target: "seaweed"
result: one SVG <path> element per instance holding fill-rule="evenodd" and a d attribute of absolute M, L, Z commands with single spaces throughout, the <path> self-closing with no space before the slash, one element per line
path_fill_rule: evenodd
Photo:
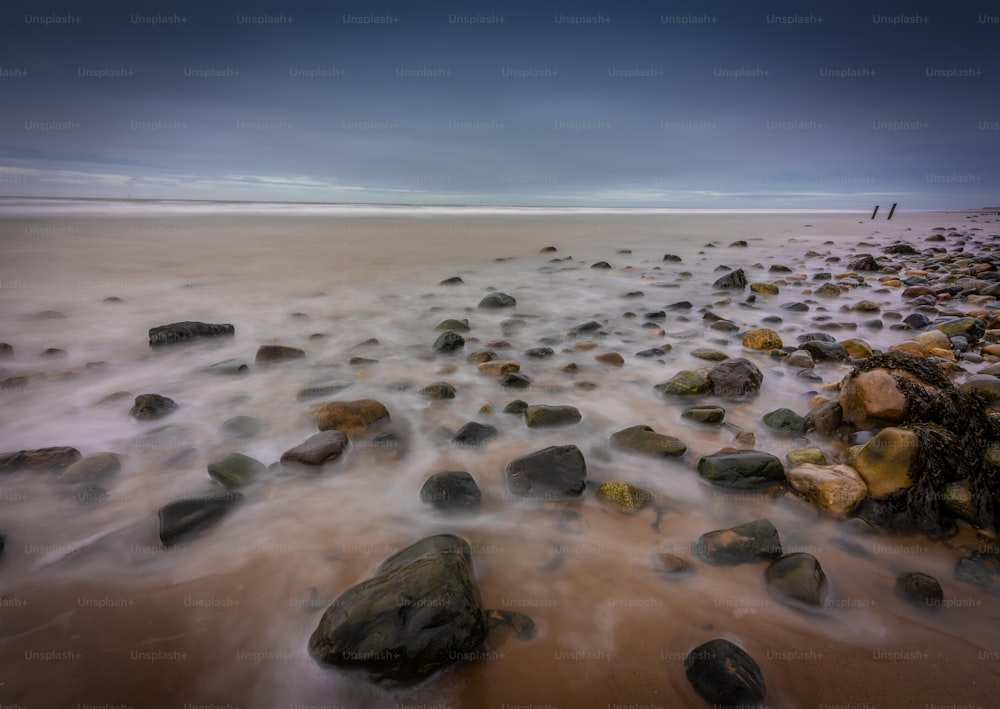
<path fill-rule="evenodd" d="M 980 523 L 995 530 L 1000 529 L 1000 469 L 988 453 L 1000 440 L 1000 425 L 987 411 L 988 400 L 979 393 L 963 391 L 954 385 L 943 371 L 930 360 L 900 352 L 890 352 L 869 358 L 854 368 L 847 378 L 853 378 L 864 372 L 880 368 L 890 371 L 907 402 L 906 417 L 900 424 L 915 432 L 919 444 L 911 474 L 913 485 L 876 504 L 876 522 L 899 531 L 920 531 L 935 538 L 952 533 L 956 528 L 955 522 L 944 506 L 941 491 L 944 485 L 955 480 L 968 479 L 976 516 Z"/>

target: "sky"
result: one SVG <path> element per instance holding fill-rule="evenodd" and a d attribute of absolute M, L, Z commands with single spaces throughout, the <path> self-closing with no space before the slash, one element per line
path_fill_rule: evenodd
<path fill-rule="evenodd" d="M 0 5 L 0 195 L 428 204 L 861 209 L 898 202 L 907 209 L 962 209 L 1000 205 L 1000 8 L 988 0 L 920 2 L 748 2 L 462 3 L 353 1 L 299 2 L 48 2 L 8 0 Z"/>

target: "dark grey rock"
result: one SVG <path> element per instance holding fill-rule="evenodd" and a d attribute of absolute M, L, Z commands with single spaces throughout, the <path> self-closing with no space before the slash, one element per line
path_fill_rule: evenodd
<path fill-rule="evenodd" d="M 452 442 L 456 445 L 464 447 L 473 447 L 482 446 L 497 437 L 498 433 L 498 429 L 494 426 L 472 421 L 465 424 L 461 427 L 452 439 Z"/>
<path fill-rule="evenodd" d="M 782 553 L 780 539 L 777 531 L 769 520 L 761 519 L 728 529 L 714 531 L 703 534 L 693 546 L 692 551 L 700 558 L 713 565 L 734 565 L 778 558 Z"/>
<path fill-rule="evenodd" d="M 782 556 L 774 561 L 765 571 L 765 579 L 769 592 L 781 601 L 821 608 L 826 600 L 828 585 L 826 577 L 817 559 L 810 554 L 800 552 Z"/>
<path fill-rule="evenodd" d="M 474 579 L 470 547 L 466 541 L 453 535 L 446 534 L 425 538 L 384 560 L 373 577 L 347 590 L 326 611 L 308 643 L 309 652 L 319 663 L 363 671 L 370 679 L 388 686 L 410 685 L 420 681 L 462 657 L 479 651 L 487 635 L 488 626 L 478 587 Z"/>
<path fill-rule="evenodd" d="M 433 351 L 440 353 L 447 353 L 454 352 L 465 347 L 465 340 L 463 336 L 452 330 L 448 330 L 437 337 L 433 345 Z"/>
<path fill-rule="evenodd" d="M 752 489 L 783 481 L 785 477 L 784 467 L 776 456 L 762 451 L 744 450 L 740 451 L 714 453 L 700 459 L 698 466 L 699 475 L 713 484 L 740 489 Z"/>
<path fill-rule="evenodd" d="M 721 277 L 714 282 L 713 288 L 720 289 L 742 289 L 747 287 L 748 282 L 745 274 L 742 269 L 738 269 Z"/>
<path fill-rule="evenodd" d="M 266 467 L 263 463 L 240 453 L 230 453 L 210 463 L 207 468 L 209 474 L 212 478 L 226 487 L 239 487 L 247 484 Z"/>
<path fill-rule="evenodd" d="M 549 500 L 581 496 L 586 485 L 586 463 L 582 453 L 574 444 L 548 447 L 511 460 L 505 467 L 505 478 L 510 492 L 513 496 Z"/>
<path fill-rule="evenodd" d="M 495 292 L 489 294 L 482 299 L 478 305 L 479 308 L 494 309 L 509 307 L 514 307 L 516 304 L 516 299 L 506 293 L 500 292 Z"/>
<path fill-rule="evenodd" d="M 764 415 L 762 421 L 770 428 L 780 433 L 787 435 L 799 435 L 805 433 L 807 429 L 807 424 L 806 419 L 790 409 L 786 408 L 780 408 Z"/>
<path fill-rule="evenodd" d="M 740 399 L 756 395 L 759 390 L 764 377 L 759 369 L 751 362 L 744 358 L 735 358 L 720 362 L 711 369 L 707 376 L 712 392 L 716 395 L 731 399 Z"/>
<path fill-rule="evenodd" d="M 233 324 L 214 324 L 192 321 L 184 321 L 151 328 L 148 333 L 150 346 L 157 346 L 188 341 L 198 338 L 226 336 L 232 336 L 235 331 Z"/>
<path fill-rule="evenodd" d="M 165 417 L 177 409 L 177 404 L 172 399 L 156 394 L 144 394 L 135 397 L 134 405 L 129 412 L 131 417 L 141 420 L 153 420 Z"/>
<path fill-rule="evenodd" d="M 243 497 L 239 492 L 221 491 L 175 501 L 159 509 L 159 537 L 164 546 L 170 546 L 181 540 L 202 532 L 220 521 Z"/>
<path fill-rule="evenodd" d="M 941 606 L 943 601 L 943 591 L 938 581 L 932 576 L 918 572 L 906 572 L 897 577 L 895 587 L 896 592 L 913 605 L 928 608 L 936 608 Z"/>
<path fill-rule="evenodd" d="M 298 445 L 284 452 L 281 457 L 281 461 L 313 466 L 319 466 L 337 461 L 348 448 L 349 440 L 345 434 L 337 430 L 327 430 L 314 434 Z"/>
<path fill-rule="evenodd" d="M 478 508 L 481 502 L 481 491 L 473 477 L 466 471 L 446 471 L 433 474 L 425 482 L 420 491 L 420 499 L 440 510 L 468 510 Z"/>

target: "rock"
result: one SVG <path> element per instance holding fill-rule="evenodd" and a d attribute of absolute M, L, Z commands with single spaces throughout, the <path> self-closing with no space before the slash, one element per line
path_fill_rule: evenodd
<path fill-rule="evenodd" d="M 873 369 L 848 378 L 842 385 L 839 397 L 844 419 L 860 428 L 871 428 L 899 423 L 905 418 L 907 411 L 907 399 L 899 389 L 895 378 L 892 373 L 884 369 Z"/>
<path fill-rule="evenodd" d="M 264 422 L 253 417 L 242 415 L 228 419 L 219 427 L 219 431 L 225 435 L 233 438 L 244 439 L 251 439 L 255 437 L 264 430 L 265 426 Z"/>
<path fill-rule="evenodd" d="M 488 630 L 486 646 L 494 650 L 503 645 L 512 633 L 519 641 L 526 641 L 535 638 L 537 634 L 537 629 L 533 620 L 525 614 L 496 609 L 490 609 L 486 611 Z"/>
<path fill-rule="evenodd" d="M 678 263 L 682 262 L 681 257 L 676 255 L 670 254 L 665 254 L 662 259 L 662 261 L 667 262 Z"/>
<path fill-rule="evenodd" d="M 716 485 L 741 489 L 756 488 L 783 481 L 785 477 L 785 472 L 780 460 L 772 454 L 760 451 L 736 451 L 715 453 L 701 458 L 698 464 L 698 472 L 701 477 Z"/>
<path fill-rule="evenodd" d="M 977 342 L 984 334 L 986 329 L 984 324 L 980 320 L 970 317 L 964 317 L 951 320 L 936 325 L 936 328 L 949 337 L 959 336 L 963 336 L 970 342 Z"/>
<path fill-rule="evenodd" d="M 518 372 L 509 372 L 501 377 L 501 384 L 504 388 L 515 389 L 524 389 L 531 386 L 531 380 L 526 376 Z"/>
<path fill-rule="evenodd" d="M 769 520 L 761 519 L 728 529 L 707 532 L 698 539 L 693 548 L 693 552 L 700 558 L 713 565 L 734 565 L 778 558 L 783 553 L 778 533 Z"/>
<path fill-rule="evenodd" d="M 766 693 L 764 678 L 758 665 L 742 648 L 725 639 L 714 639 L 695 648 L 685 657 L 685 670 L 687 678 L 697 693 L 715 707 L 757 707 L 763 703 Z"/>
<path fill-rule="evenodd" d="M 867 492 L 867 487 L 855 469 L 847 465 L 832 465 L 806 463 L 795 466 L 786 472 L 789 484 L 796 490 L 804 495 L 816 506 L 838 515 L 846 515 L 861 503 Z"/>
<path fill-rule="evenodd" d="M 853 465 L 867 486 L 869 495 L 875 499 L 883 499 L 902 489 L 910 487 L 913 483 L 911 476 L 919 445 L 916 435 L 911 431 L 901 428 L 889 427 L 883 429 L 864 445 L 864 447 L 855 459 Z"/>
<path fill-rule="evenodd" d="M 462 426 L 452 439 L 452 442 L 456 445 L 464 447 L 481 447 L 498 436 L 498 429 L 491 425 L 474 422 L 468 422 Z"/>
<path fill-rule="evenodd" d="M 721 351 L 708 348 L 697 348 L 691 351 L 691 356 L 708 361 L 722 361 L 729 359 L 729 355 Z"/>
<path fill-rule="evenodd" d="M 718 289 L 742 289 L 747 287 L 748 282 L 745 274 L 742 269 L 738 269 L 721 277 L 714 282 L 713 288 Z"/>
<path fill-rule="evenodd" d="M 771 283 L 751 283 L 749 287 L 752 292 L 758 293 L 764 295 L 775 295 L 779 294 L 779 287 Z"/>
<path fill-rule="evenodd" d="M 130 411 L 130 416 L 139 420 L 153 420 L 162 418 L 170 414 L 177 408 L 177 404 L 171 399 L 157 394 L 144 394 L 135 397 L 134 404 Z"/>
<path fill-rule="evenodd" d="M 968 558 L 959 559 L 954 574 L 954 579 L 979 586 L 993 595 L 1000 595 L 1000 558 L 995 554 L 989 554 L 981 552 L 975 552 Z"/>
<path fill-rule="evenodd" d="M 464 280 L 458 276 L 454 276 L 445 279 L 439 282 L 439 285 L 446 286 L 453 286 L 460 285 L 464 284 Z"/>
<path fill-rule="evenodd" d="M 182 342 L 204 337 L 233 336 L 235 331 L 233 324 L 213 324 L 191 321 L 184 321 L 151 328 L 148 333 L 150 346 L 157 346 Z"/>
<path fill-rule="evenodd" d="M 12 346 L 8 343 L 4 342 L 0 342 L 0 359 L 6 359 L 14 357 L 14 350 Z"/>
<path fill-rule="evenodd" d="M 359 436 L 377 424 L 386 423 L 390 420 L 390 415 L 385 406 L 376 400 L 370 399 L 330 402 L 319 406 L 316 411 L 318 428 L 322 431 L 329 430 L 339 430 L 351 437 Z"/>
<path fill-rule="evenodd" d="M 771 563 L 765 571 L 765 579 L 769 592 L 781 601 L 815 607 L 823 606 L 827 597 L 828 585 L 826 577 L 817 559 L 809 553 L 798 552 L 782 556 Z"/>
<path fill-rule="evenodd" d="M 298 390 L 297 395 L 297 399 L 302 400 L 332 396 L 337 394 L 353 385 L 353 382 L 337 380 L 322 380 L 309 385 Z"/>
<path fill-rule="evenodd" d="M 202 532 L 221 520 L 243 497 L 241 493 L 229 491 L 221 491 L 175 501 L 160 508 L 158 515 L 159 519 L 159 537 L 163 545 L 171 546 L 181 540 Z"/>
<path fill-rule="evenodd" d="M 0 474 L 5 474 L 23 471 L 39 472 L 44 471 L 62 471 L 81 459 L 81 454 L 77 449 L 67 446 L 58 446 L 39 449 L 0 453 Z"/>
<path fill-rule="evenodd" d="M 624 365 L 624 359 L 620 353 L 613 352 L 596 355 L 594 359 L 599 362 L 613 366 L 620 367 Z"/>
<path fill-rule="evenodd" d="M 590 268 L 595 269 L 610 269 L 613 267 L 606 261 L 600 261 L 592 264 Z"/>
<path fill-rule="evenodd" d="M 798 349 L 809 352 L 815 362 L 845 361 L 849 359 L 849 353 L 843 345 L 835 342 L 832 343 L 815 340 L 811 340 L 801 344 Z"/>
<path fill-rule="evenodd" d="M 787 310 L 791 312 L 805 312 L 809 311 L 809 307 L 806 303 L 800 302 L 788 302 L 790 303 L 785 303 L 780 306 L 782 309 Z"/>
<path fill-rule="evenodd" d="M 249 373 L 249 366 L 245 361 L 237 359 L 228 359 L 211 365 L 202 370 L 206 373 L 220 375 L 241 375 Z"/>
<path fill-rule="evenodd" d="M 780 433 L 787 435 L 797 435 L 805 433 L 807 429 L 807 424 L 806 419 L 789 409 L 785 408 L 780 408 L 764 415 L 762 421 L 770 428 Z"/>
<path fill-rule="evenodd" d="M 825 455 L 821 449 L 813 447 L 791 450 L 786 455 L 786 459 L 790 465 L 795 466 L 806 464 L 810 464 L 822 466 L 829 465 Z"/>
<path fill-rule="evenodd" d="M 59 481 L 73 483 L 89 482 L 94 483 L 106 480 L 121 471 L 121 457 L 115 453 L 107 452 L 100 452 L 80 458 L 63 470 L 59 475 Z"/>
<path fill-rule="evenodd" d="M 454 399 L 457 393 L 455 387 L 449 383 L 444 381 L 439 381 L 426 386 L 420 389 L 418 393 L 425 397 L 436 400 L 443 400 Z"/>
<path fill-rule="evenodd" d="M 651 427 L 644 425 L 636 425 L 621 430 L 611 435 L 612 442 L 622 448 L 631 452 L 654 457 L 673 457 L 681 455 L 687 450 L 685 444 L 675 437 L 655 432 Z"/>
<path fill-rule="evenodd" d="M 539 347 L 535 348 L 532 348 L 524 352 L 524 356 L 540 359 L 546 359 L 552 357 L 554 354 L 554 350 L 549 347 Z"/>
<path fill-rule="evenodd" d="M 449 318 L 438 324 L 435 329 L 439 331 L 444 331 L 467 332 L 471 329 L 468 322 L 468 319 L 461 319 Z"/>
<path fill-rule="evenodd" d="M 635 353 L 635 357 L 647 358 L 661 357 L 667 355 L 667 350 L 660 348 L 649 348 Z"/>
<path fill-rule="evenodd" d="M 789 366 L 804 369 L 812 369 L 815 365 L 812 355 L 807 351 L 799 349 L 791 353 L 785 358 L 784 363 Z"/>
<path fill-rule="evenodd" d="M 430 504 L 440 510 L 466 510 L 475 509 L 480 506 L 482 496 L 481 491 L 473 477 L 466 471 L 447 471 L 433 474 L 425 482 L 420 491 L 420 499 L 425 503 Z"/>
<path fill-rule="evenodd" d="M 980 526 L 983 526 L 979 519 L 974 505 L 969 480 L 961 480 L 944 485 L 940 491 L 941 501 L 945 508 L 954 516 Z"/>
<path fill-rule="evenodd" d="M 448 330 L 437 337 L 432 347 L 435 352 L 442 353 L 447 353 L 454 352 L 465 347 L 465 338 L 453 330 Z"/>
<path fill-rule="evenodd" d="M 509 491 L 513 496 L 547 500 L 581 496 L 586 484 L 586 464 L 583 454 L 574 444 L 548 447 L 516 458 L 508 462 L 504 472 Z"/>
<path fill-rule="evenodd" d="M 520 364 L 511 360 L 506 360 L 497 359 L 483 362 L 477 364 L 477 372 L 498 376 L 501 376 L 513 372 L 518 372 L 520 369 Z"/>
<path fill-rule="evenodd" d="M 948 337 L 940 330 L 936 329 L 932 329 L 927 331 L 919 333 L 911 339 L 920 346 L 922 352 L 919 354 L 926 354 L 932 349 L 938 348 L 951 350 L 951 343 Z"/>
<path fill-rule="evenodd" d="M 734 438 L 734 446 L 744 449 L 751 450 L 755 448 L 756 442 L 754 433 L 749 431 L 740 431 Z"/>
<path fill-rule="evenodd" d="M 840 344 L 846 350 L 849 356 L 854 359 L 865 359 L 873 355 L 873 351 L 870 345 L 863 340 L 856 338 L 850 338 L 843 340 Z"/>
<path fill-rule="evenodd" d="M 298 348 L 276 345 L 261 345 L 258 349 L 255 358 L 255 362 L 259 364 L 291 360 L 305 358 L 305 352 Z"/>
<path fill-rule="evenodd" d="M 873 256 L 869 254 L 862 254 L 855 259 L 849 262 L 849 268 L 856 271 L 877 271 L 881 268 Z"/>
<path fill-rule="evenodd" d="M 636 513 L 652 501 L 652 495 L 647 491 L 624 482 L 605 482 L 598 487 L 597 494 L 602 501 L 620 511 L 631 514 Z"/>
<path fill-rule="evenodd" d="M 816 295 L 830 297 L 837 297 L 841 295 L 841 289 L 836 285 L 829 282 L 825 282 L 816 289 L 814 290 L 813 294 Z"/>
<path fill-rule="evenodd" d="M 768 328 L 759 328 L 761 329 L 752 330 L 743 335 L 742 342 L 744 347 L 755 350 L 764 350 L 779 349 L 783 346 L 783 342 L 777 332 Z"/>
<path fill-rule="evenodd" d="M 571 406 L 539 405 L 531 405 L 524 410 L 524 422 L 528 428 L 541 428 L 571 425 L 579 423 L 582 417 L 579 410 L 575 407 Z"/>
<path fill-rule="evenodd" d="M 654 387 L 662 396 L 689 396 L 707 393 L 710 388 L 710 383 L 707 379 L 696 372 L 688 370 L 682 370 L 676 374 L 669 380 Z"/>
<path fill-rule="evenodd" d="M 239 487 L 247 484 L 266 467 L 263 463 L 240 453 L 231 453 L 210 463 L 207 467 L 209 475 L 215 480 L 226 487 Z"/>
<path fill-rule="evenodd" d="M 501 413 L 521 415 L 528 406 L 528 404 L 522 400 L 514 400 L 505 405 L 505 406 Z"/>
<path fill-rule="evenodd" d="M 983 396 L 990 402 L 994 402 L 1000 399 L 1000 377 L 980 373 L 969 376 L 963 383 L 960 388 L 964 392 L 977 392 Z"/>
<path fill-rule="evenodd" d="M 715 424 L 722 423 L 725 416 L 725 409 L 721 407 L 708 405 L 690 407 L 680 414 L 683 418 L 706 424 Z"/>
<path fill-rule="evenodd" d="M 711 369 L 707 376 L 712 392 L 716 395 L 731 399 L 739 399 L 757 395 L 764 377 L 759 369 L 751 362 L 743 358 L 735 358 L 721 362 Z"/>
<path fill-rule="evenodd" d="M 907 572 L 896 577 L 895 591 L 906 600 L 913 605 L 926 608 L 933 608 L 940 607 L 943 602 L 943 591 L 938 581 L 932 576 L 918 572 Z"/>
<path fill-rule="evenodd" d="M 317 662 L 342 668 L 362 670 L 372 680 L 387 686 L 409 685 L 420 681 L 459 659 L 478 653 L 487 635 L 487 622 L 478 587 L 474 579 L 471 550 L 465 540 L 449 533 L 425 538 L 389 557 L 377 568 L 375 576 L 347 590 L 328 607 L 308 643 L 309 652 Z"/>
<path fill-rule="evenodd" d="M 517 304 L 515 298 L 503 292 L 495 292 L 489 294 L 482 299 L 478 305 L 479 308 L 494 309 L 509 307 L 513 307 Z"/>
<path fill-rule="evenodd" d="M 678 555 L 664 552 L 660 553 L 654 555 L 653 560 L 654 569 L 661 575 L 670 578 L 676 578 L 690 575 L 696 571 L 695 566 Z"/>
<path fill-rule="evenodd" d="M 284 452 L 281 456 L 280 461 L 313 466 L 319 466 L 337 461 L 349 446 L 348 436 L 337 430 L 326 430 L 313 435 L 298 445 Z"/>
<path fill-rule="evenodd" d="M 922 330 L 930 325 L 930 320 L 922 313 L 912 313 L 903 319 L 903 323 L 916 330 Z"/>

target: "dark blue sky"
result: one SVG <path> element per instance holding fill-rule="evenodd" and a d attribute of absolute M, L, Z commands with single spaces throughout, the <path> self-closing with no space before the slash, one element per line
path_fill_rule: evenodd
<path fill-rule="evenodd" d="M 29 195 L 425 203 L 702 207 L 805 207 L 860 208 L 896 200 L 910 209 L 975 208 L 1000 203 L 1000 9 L 995 2 L 875 3 L 554 3 L 234 3 L 204 2 L 3 3 L 0 16 L 0 194 Z"/>

